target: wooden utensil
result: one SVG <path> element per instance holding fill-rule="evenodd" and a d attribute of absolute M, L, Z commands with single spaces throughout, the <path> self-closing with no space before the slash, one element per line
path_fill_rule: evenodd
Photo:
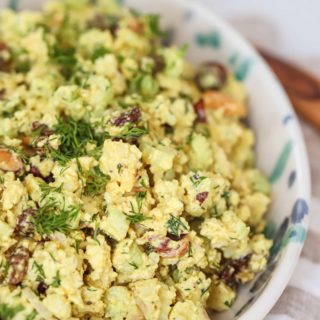
<path fill-rule="evenodd" d="M 320 129 L 320 79 L 296 66 L 293 65 L 263 50 L 259 49 L 260 53 L 273 70 L 285 89 L 296 111 L 308 121 L 313 124 L 316 128 Z"/>

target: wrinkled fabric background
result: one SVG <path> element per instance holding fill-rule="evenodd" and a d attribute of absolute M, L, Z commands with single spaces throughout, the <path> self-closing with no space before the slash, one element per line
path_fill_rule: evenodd
<path fill-rule="evenodd" d="M 293 62 L 302 66 L 320 77 L 320 37 L 318 33 L 320 29 L 320 0 L 197 0 L 224 17 L 241 33 L 253 43 L 282 56 Z M 320 129 L 317 131 L 304 121 L 300 119 L 308 151 L 311 169 L 312 189 L 312 198 L 310 212 L 310 225 L 307 240 L 301 257 L 289 285 L 282 295 L 280 299 L 265 320 L 320 320 L 320 314 Z"/>

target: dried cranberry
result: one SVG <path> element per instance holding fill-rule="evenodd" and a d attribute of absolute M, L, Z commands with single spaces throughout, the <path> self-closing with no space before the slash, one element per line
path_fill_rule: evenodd
<path fill-rule="evenodd" d="M 165 62 L 164 58 L 160 55 L 156 55 L 152 56 L 153 59 L 155 64 L 154 69 L 154 73 L 158 73 L 164 70 L 165 66 Z"/>
<path fill-rule="evenodd" d="M 50 175 L 46 177 L 40 172 L 39 168 L 31 164 L 29 172 L 35 177 L 42 178 L 46 183 L 50 183 L 55 181 L 55 180 L 52 173 L 50 173 Z"/>
<path fill-rule="evenodd" d="M 163 126 L 165 131 L 165 134 L 173 134 L 174 132 L 174 128 L 168 124 L 164 124 Z"/>
<path fill-rule="evenodd" d="M 12 270 L 9 272 L 8 277 L 8 283 L 11 285 L 16 285 L 20 284 L 23 280 L 27 272 L 28 268 L 28 262 L 30 257 L 30 253 L 28 249 L 24 247 L 21 246 L 14 249 L 10 254 L 8 258 L 9 265 L 11 266 Z"/>
<path fill-rule="evenodd" d="M 30 173 L 35 177 L 43 178 L 41 177 L 43 177 L 40 171 L 36 166 L 30 165 Z"/>
<path fill-rule="evenodd" d="M 34 231 L 34 226 L 32 222 L 32 217 L 34 217 L 36 213 L 36 209 L 29 208 L 25 210 L 17 217 L 17 223 L 15 228 L 14 233 L 16 236 L 25 237 L 29 237 L 33 235 L 35 230 Z"/>
<path fill-rule="evenodd" d="M 46 292 L 48 288 L 48 285 L 42 281 L 38 284 L 37 289 L 37 290 L 40 295 L 44 295 Z"/>
<path fill-rule="evenodd" d="M 174 241 L 179 241 L 186 237 L 188 235 L 185 233 L 181 233 L 179 236 L 171 234 L 172 233 L 167 233 L 167 237 Z"/>
<path fill-rule="evenodd" d="M 206 200 L 208 196 L 208 192 L 202 192 L 196 195 L 196 200 L 199 201 L 200 205 L 202 205 L 205 200 Z"/>
<path fill-rule="evenodd" d="M 159 245 L 156 249 L 157 252 L 166 252 L 172 249 L 169 247 L 170 239 L 168 238 L 164 238 L 164 239 Z"/>
<path fill-rule="evenodd" d="M 206 116 L 204 103 L 203 99 L 201 99 L 196 103 L 194 105 L 194 110 L 197 116 L 197 122 L 204 123 L 207 121 Z"/>
<path fill-rule="evenodd" d="M 54 177 L 52 173 L 50 173 L 49 176 L 45 177 L 43 177 L 44 181 L 47 183 L 51 183 L 55 181 Z"/>
<path fill-rule="evenodd" d="M 248 266 L 250 255 L 249 255 L 245 257 L 237 260 L 225 259 L 222 262 L 220 272 L 219 274 L 221 278 L 225 281 L 225 283 L 233 287 L 237 285 L 236 275 L 244 268 Z"/>
<path fill-rule="evenodd" d="M 140 110 L 138 107 L 134 107 L 134 108 L 126 112 L 122 113 L 119 117 L 114 120 L 113 120 L 112 124 L 118 127 L 122 126 L 127 123 L 136 123 L 139 121 L 141 114 Z"/>

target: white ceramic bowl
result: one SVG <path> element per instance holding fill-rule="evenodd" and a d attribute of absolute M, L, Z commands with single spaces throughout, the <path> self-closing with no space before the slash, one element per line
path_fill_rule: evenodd
<path fill-rule="evenodd" d="M 266 233 L 275 240 L 267 270 L 251 283 L 241 288 L 236 302 L 230 311 L 214 316 L 216 320 L 221 319 L 262 320 L 276 302 L 288 283 L 299 257 L 305 239 L 308 222 L 308 211 L 310 192 L 309 170 L 306 152 L 300 128 L 295 114 L 287 98 L 277 80 L 256 51 L 231 27 L 213 13 L 199 5 L 195 0 L 128 0 L 125 4 L 142 11 L 161 14 L 163 25 L 170 30 L 173 42 L 180 45 L 189 44 L 189 51 L 188 58 L 195 64 L 210 60 L 216 60 L 224 63 L 235 72 L 236 76 L 244 82 L 249 94 L 250 123 L 255 131 L 257 139 L 256 148 L 257 162 L 259 167 L 268 175 L 273 187 L 273 200 L 268 215 L 269 222 Z M 10 5 L 19 9 L 36 9 L 43 1 L 39 0 L 9 0 Z M 0 0 L 0 8 L 8 4 L 4 0 Z"/>

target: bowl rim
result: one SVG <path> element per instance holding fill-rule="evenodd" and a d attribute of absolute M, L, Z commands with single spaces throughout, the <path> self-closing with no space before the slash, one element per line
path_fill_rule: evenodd
<path fill-rule="evenodd" d="M 305 240 L 305 238 L 302 244 L 291 243 L 287 245 L 282 254 L 278 266 L 274 271 L 271 278 L 257 298 L 253 303 L 237 320 L 260 320 L 264 318 L 276 303 L 285 289 L 289 282 L 298 262 Z M 183 0 L 175 0 L 183 6 L 187 6 L 196 10 L 202 15 L 215 21 L 219 28 L 235 39 L 243 47 L 258 61 L 261 67 L 261 71 L 270 82 L 270 91 L 277 93 L 283 109 L 297 118 L 296 114 L 281 84 L 269 66 L 253 46 L 230 24 L 205 5 L 194 0 L 190 0 L 186 2 Z M 309 205 L 311 194 L 310 168 L 304 139 L 300 125 L 298 121 L 292 121 L 291 126 L 285 127 L 289 134 L 294 140 L 298 152 L 295 152 L 295 160 L 299 171 L 304 173 L 301 175 L 298 194 L 302 196 Z M 309 221 L 309 216 L 305 215 L 303 222 L 307 232 Z"/>

